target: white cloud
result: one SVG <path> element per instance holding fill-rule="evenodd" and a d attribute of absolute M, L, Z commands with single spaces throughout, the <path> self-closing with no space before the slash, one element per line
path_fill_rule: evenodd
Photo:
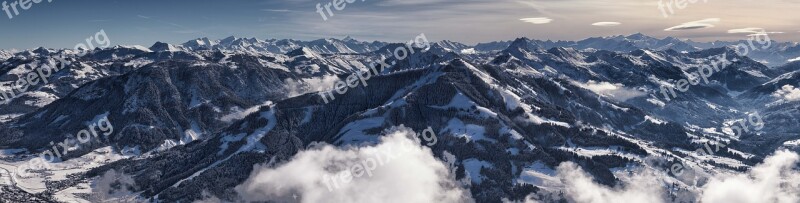
<path fill-rule="evenodd" d="M 534 24 L 545 24 L 549 23 L 553 21 L 554 20 L 549 18 L 543 17 L 538 17 L 536 18 L 525 18 L 519 19 L 522 21 Z"/>
<path fill-rule="evenodd" d="M 333 88 L 335 83 L 340 79 L 333 75 L 326 75 L 318 78 L 310 78 L 299 80 L 286 79 L 283 81 L 287 84 L 284 86 L 288 91 L 289 97 L 293 97 L 311 92 L 317 92 L 329 90 Z"/>
<path fill-rule="evenodd" d="M 650 173 L 638 173 L 630 177 L 619 177 L 626 183 L 624 187 L 620 187 L 612 188 L 593 182 L 592 177 L 587 174 L 575 164 L 570 162 L 564 162 L 558 168 L 558 176 L 565 185 L 565 195 L 570 202 L 581 203 L 605 203 L 628 202 L 639 202 L 660 203 L 664 202 L 662 186 L 657 177 Z"/>
<path fill-rule="evenodd" d="M 442 3 L 450 3 L 459 2 L 461 1 L 443 0 L 385 0 L 387 1 L 382 1 L 377 4 L 380 6 L 405 6 L 424 5 Z"/>
<path fill-rule="evenodd" d="M 204 190 L 201 194 L 202 198 L 202 199 L 194 201 L 193 203 L 224 203 L 226 202 L 222 200 L 215 196 Z"/>
<path fill-rule="evenodd" d="M 472 202 L 468 191 L 460 188 L 451 175 L 447 166 L 433 156 L 431 150 L 408 137 L 415 135 L 410 129 L 401 127 L 394 130 L 381 138 L 381 143 L 374 146 L 351 147 L 343 149 L 327 145 L 317 148 L 299 152 L 291 160 L 276 167 L 258 166 L 244 183 L 235 188 L 244 201 L 272 201 L 283 202 L 287 200 L 305 202 L 415 202 Z M 354 169 L 361 165 L 360 174 Z M 350 177 L 349 182 L 342 177 Z"/>
<path fill-rule="evenodd" d="M 136 200 L 136 193 L 134 192 L 137 188 L 134 180 L 132 176 L 123 173 L 119 173 L 112 169 L 105 173 L 93 182 L 91 190 L 92 190 L 90 198 L 94 202 L 135 202 L 132 200 Z"/>
<path fill-rule="evenodd" d="M 291 10 L 285 9 L 261 9 L 262 11 L 273 12 L 292 12 Z"/>
<path fill-rule="evenodd" d="M 618 83 L 614 84 L 607 82 L 598 82 L 591 80 L 584 84 L 576 82 L 574 84 L 586 89 L 593 91 L 597 94 L 615 99 L 619 101 L 625 101 L 629 99 L 637 97 L 647 95 L 643 92 L 624 87 L 623 85 Z"/>
<path fill-rule="evenodd" d="M 800 89 L 793 87 L 795 86 L 789 85 L 784 85 L 783 87 L 772 94 L 775 97 L 788 101 L 800 101 Z"/>
<path fill-rule="evenodd" d="M 768 32 L 764 29 L 762 28 L 748 27 L 750 28 L 745 28 L 733 29 L 726 31 L 729 33 L 735 34 L 740 33 L 745 33 L 750 34 L 747 36 L 761 36 L 771 34 L 782 34 L 785 32 Z"/>
<path fill-rule="evenodd" d="M 789 58 L 788 62 L 800 61 L 800 57 L 796 57 L 798 58 L 790 59 Z"/>
<path fill-rule="evenodd" d="M 674 31 L 687 30 L 698 29 L 714 27 L 714 23 L 716 23 L 720 22 L 720 18 L 707 18 L 709 19 L 704 19 L 702 20 L 683 23 L 679 25 L 675 26 L 665 29 L 665 31 Z"/>
<path fill-rule="evenodd" d="M 602 27 L 611 26 L 617 26 L 622 24 L 619 22 L 597 22 L 592 24 L 594 26 L 604 26 Z"/>
<path fill-rule="evenodd" d="M 765 29 L 761 28 L 749 27 L 750 28 L 745 28 L 733 29 L 726 31 L 729 33 L 760 33 L 765 32 Z"/>
<path fill-rule="evenodd" d="M 753 34 L 749 34 L 747 35 L 748 37 L 763 36 L 767 36 L 770 34 L 768 33 L 757 33 Z"/>
<path fill-rule="evenodd" d="M 477 54 L 477 51 L 473 48 L 467 48 L 469 49 L 464 49 L 459 52 L 462 54 L 468 54 L 466 55 L 473 54 Z"/>
<path fill-rule="evenodd" d="M 800 172 L 793 170 L 800 158 L 796 153 L 785 150 L 776 152 L 773 156 L 766 158 L 764 163 L 755 167 L 747 174 L 740 174 L 727 176 L 721 175 L 713 178 L 704 186 L 701 198 L 701 202 L 708 203 L 742 203 L 759 202 L 782 203 L 795 203 L 800 202 Z"/>
<path fill-rule="evenodd" d="M 696 195 L 698 200 L 686 199 L 690 202 L 717 203 L 745 203 L 758 202 L 781 203 L 795 203 L 800 202 L 800 172 L 797 167 L 800 157 L 797 153 L 786 150 L 782 150 L 766 158 L 763 163 L 755 166 L 747 173 L 733 174 L 722 173 L 712 176 L 703 176 L 708 178 L 708 182 L 696 191 L 686 191 Z M 624 175 L 617 174 L 616 178 L 620 179 L 621 185 L 613 188 L 593 182 L 592 177 L 582 170 L 575 163 L 565 162 L 558 167 L 558 177 L 564 185 L 564 194 L 568 202 L 585 203 L 647 202 L 660 203 L 673 202 L 665 193 L 668 183 L 663 174 L 650 168 Z"/>
<path fill-rule="evenodd" d="M 540 201 L 536 199 L 536 198 L 533 194 L 529 194 L 523 199 L 525 200 L 519 201 L 521 200 L 513 201 L 509 200 L 506 198 L 501 199 L 502 202 L 505 203 L 541 203 Z"/>
<path fill-rule="evenodd" d="M 243 110 L 237 107 L 232 108 L 229 114 L 225 115 L 220 118 L 220 122 L 221 121 L 228 123 L 245 118 L 247 116 L 258 111 L 261 107 L 265 106 L 272 105 L 272 101 L 268 101 L 261 105 L 256 105 L 249 108 Z"/>

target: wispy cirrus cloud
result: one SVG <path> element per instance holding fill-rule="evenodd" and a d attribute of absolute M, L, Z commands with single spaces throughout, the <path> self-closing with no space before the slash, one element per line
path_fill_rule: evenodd
<path fill-rule="evenodd" d="M 523 18 L 519 20 L 529 23 L 536 24 L 545 24 L 549 23 L 553 21 L 554 20 L 549 18 L 543 17 L 537 17 L 533 18 Z"/>
<path fill-rule="evenodd" d="M 261 11 L 276 12 L 293 12 L 292 10 L 286 9 L 268 9 L 264 8 L 266 9 L 261 9 Z"/>
<path fill-rule="evenodd" d="M 460 2 L 462 1 L 444 0 L 387 0 L 385 1 L 380 2 L 376 5 L 383 6 L 398 6 L 402 5 L 406 6 L 411 5 L 427 5 L 431 4 L 450 3 L 455 3 Z"/>
<path fill-rule="evenodd" d="M 25 25 L 46 23 L 67 24 L 98 18 L 90 12 L 56 18 L 37 15 L 26 15 L 27 20 L 1 21 L 3 27 L 9 26 L 0 33 L 0 38 L 13 40 L 0 44 L 4 48 L 70 47 L 75 45 L 69 38 L 80 38 L 87 29 L 93 29 L 100 24 L 107 30 L 124 30 L 134 26 L 133 32 L 117 32 L 115 42 L 127 44 L 151 44 L 155 41 L 186 42 L 187 36 L 162 31 L 166 29 L 183 30 L 200 30 L 204 32 L 190 37 L 223 38 L 232 35 L 245 37 L 286 38 L 309 40 L 350 35 L 365 40 L 402 41 L 406 38 L 423 32 L 438 39 L 447 39 L 467 43 L 485 42 L 502 39 L 507 40 L 523 36 L 536 39 L 579 40 L 590 37 L 627 34 L 641 32 L 658 38 L 669 36 L 704 41 L 727 40 L 738 40 L 747 33 L 735 34 L 725 33 L 730 29 L 758 27 L 773 31 L 785 31 L 796 35 L 783 34 L 773 39 L 780 41 L 800 41 L 796 24 L 788 23 L 796 21 L 796 12 L 800 7 L 798 0 L 781 0 L 766 4 L 759 4 L 749 0 L 711 1 L 680 10 L 674 18 L 664 19 L 656 6 L 657 1 L 623 0 L 378 0 L 347 2 L 347 9 L 331 11 L 336 15 L 333 21 L 324 21 L 316 11 L 316 3 L 326 4 L 332 2 L 303 0 L 289 1 L 245 1 L 234 4 L 216 1 L 200 3 L 181 1 L 140 0 L 135 2 L 123 1 L 74 2 L 56 10 L 104 11 L 116 14 L 88 23 L 81 23 L 68 29 L 57 26 L 44 26 L 30 27 Z M 553 20 L 548 24 L 539 24 L 535 26 L 518 26 L 521 22 L 514 19 L 530 17 L 546 17 Z M 724 23 L 705 23 L 711 25 L 689 26 L 678 26 L 667 31 L 663 30 L 689 21 L 710 18 L 726 19 Z M 625 22 L 613 27 L 601 27 L 592 24 L 601 21 Z M 550 26 L 558 23 L 558 29 L 538 30 L 540 26 Z M 18 38 L 32 32 L 38 33 L 37 37 Z M 150 7 L 145 12 L 138 8 L 142 6 Z M 115 23 L 101 22 L 106 19 Z M 154 19 L 174 24 L 165 24 Z"/>
<path fill-rule="evenodd" d="M 527 1 L 523 1 L 521 0 L 516 2 L 527 6 L 533 9 L 537 13 L 549 16 L 561 17 L 563 16 L 547 11 L 546 7 L 541 4 L 537 3 L 539 2 Z"/>
<path fill-rule="evenodd" d="M 706 28 L 715 27 L 714 23 L 718 23 L 722 20 L 719 18 L 708 18 L 702 20 L 683 23 L 679 25 L 675 26 L 665 29 L 665 31 L 674 31 L 689 30 Z"/>
<path fill-rule="evenodd" d="M 201 31 L 197 30 L 175 30 L 170 32 L 173 32 L 171 33 L 184 34 L 190 34 L 201 33 Z"/>
<path fill-rule="evenodd" d="M 727 33 L 736 34 L 748 34 L 747 36 L 751 37 L 756 36 L 763 36 L 771 34 L 783 34 L 784 32 L 775 31 L 767 32 L 764 28 L 748 27 L 749 28 L 744 28 L 734 29 L 728 30 Z"/>
<path fill-rule="evenodd" d="M 594 26 L 600 26 L 602 27 L 617 26 L 622 24 L 619 22 L 598 22 L 591 24 Z"/>
<path fill-rule="evenodd" d="M 731 29 L 726 32 L 729 33 L 733 33 L 731 34 L 738 33 L 756 33 L 765 32 L 765 29 L 761 28 L 753 27 L 747 27 L 749 28 L 745 28 Z"/>

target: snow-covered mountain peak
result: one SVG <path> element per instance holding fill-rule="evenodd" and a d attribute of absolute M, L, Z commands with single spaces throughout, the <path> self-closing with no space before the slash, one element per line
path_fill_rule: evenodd
<path fill-rule="evenodd" d="M 149 48 L 151 51 L 158 52 L 165 51 L 167 52 L 182 51 L 182 49 L 174 45 L 162 42 L 156 42 Z"/>
<path fill-rule="evenodd" d="M 211 49 L 212 49 L 213 46 L 217 44 L 217 41 L 213 41 L 206 37 L 202 37 L 204 38 L 200 38 L 188 41 L 186 43 L 182 44 L 183 46 L 192 50 Z"/>
<path fill-rule="evenodd" d="M 401 123 L 414 129 L 433 128 L 441 143 L 428 149 L 434 159 L 452 159 L 453 175 L 480 202 L 497 202 L 506 197 L 514 201 L 530 193 L 557 199 L 562 189 L 555 171 L 561 163 L 573 162 L 586 170 L 587 176 L 605 185 L 615 185 L 630 169 L 662 168 L 678 160 L 704 172 L 733 172 L 753 166 L 759 159 L 788 141 L 798 140 L 797 91 L 800 61 L 778 68 L 769 68 L 745 56 L 736 56 L 730 46 L 697 51 L 679 51 L 677 38 L 657 39 L 641 34 L 572 41 L 534 40 L 528 38 L 468 45 L 446 40 L 432 43 L 428 51 L 417 50 L 402 59 L 392 60 L 394 50 L 408 46 L 402 43 L 362 42 L 353 39 L 285 40 L 229 37 L 218 41 L 201 38 L 179 45 L 157 42 L 149 48 L 123 46 L 94 50 L 85 57 L 68 58 L 76 64 L 58 72 L 49 84 L 35 86 L 0 111 L 1 146 L 25 147 L 32 155 L 69 137 L 61 132 L 81 132 L 87 122 L 105 114 L 113 123 L 116 134 L 64 158 L 63 162 L 73 161 L 101 147 L 112 146 L 111 154 L 130 149 L 142 149 L 125 160 L 99 163 L 73 175 L 78 181 L 46 185 L 51 193 L 79 188 L 113 167 L 134 175 L 134 182 L 147 184 L 133 192 L 143 198 L 167 202 L 190 202 L 206 198 L 195 192 L 201 189 L 235 202 L 235 188 L 257 170 L 252 166 L 277 160 L 290 161 L 311 142 L 328 143 L 334 147 L 358 146 L 380 140 L 382 130 Z M 17 57 L 0 62 L 0 79 L 13 80 L 30 72 L 25 69 L 53 59 L 51 49 L 26 51 L 37 58 Z M 757 110 L 771 127 L 730 140 L 731 122 Z M 737 62 L 697 83 L 697 69 L 719 56 L 724 55 Z M 359 85 L 351 86 L 354 71 L 365 70 L 381 58 L 392 64 Z M 695 152 L 707 141 L 724 142 L 730 150 L 701 156 Z M 697 186 L 694 181 L 682 182 L 672 175 L 660 174 L 674 192 Z M 346 92 L 322 98 L 341 81 L 348 81 Z M 681 83 L 691 87 L 666 100 L 663 95 Z M 270 170 L 277 166 L 267 164 L 261 169 Z M 473 49 L 473 54 L 463 54 L 463 49 Z"/>
<path fill-rule="evenodd" d="M 342 40 L 342 41 L 349 42 L 357 42 L 359 41 L 355 39 L 348 35 L 349 36 L 345 36 Z"/>
<path fill-rule="evenodd" d="M 304 56 L 308 58 L 322 58 L 318 53 L 311 49 L 306 47 L 302 47 L 297 49 L 296 49 L 286 53 L 286 55 L 291 57 Z"/>
<path fill-rule="evenodd" d="M 151 52 L 153 51 L 148 48 L 140 45 L 117 45 L 106 49 L 117 50 L 135 50 L 147 52 Z M 99 48 L 95 49 L 98 50 Z M 102 50 L 101 48 L 100 50 Z"/>
<path fill-rule="evenodd" d="M 45 56 L 50 55 L 56 52 L 56 51 L 42 47 L 40 47 L 36 49 L 31 52 L 38 54 L 39 55 L 43 55 Z"/>

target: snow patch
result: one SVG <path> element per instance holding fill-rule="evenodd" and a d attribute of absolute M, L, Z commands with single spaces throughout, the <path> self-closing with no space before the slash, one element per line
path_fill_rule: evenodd
<path fill-rule="evenodd" d="M 488 162 L 476 159 L 474 158 L 470 158 L 472 159 L 467 159 L 463 161 L 462 162 L 463 165 L 465 170 L 466 175 L 468 176 L 473 183 L 480 184 L 485 178 L 480 172 L 482 167 L 483 168 L 494 168 L 493 164 L 492 164 Z"/>

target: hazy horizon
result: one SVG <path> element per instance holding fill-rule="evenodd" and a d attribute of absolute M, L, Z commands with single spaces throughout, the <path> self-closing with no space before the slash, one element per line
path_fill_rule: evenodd
<path fill-rule="evenodd" d="M 497 1 L 479 0 L 404 0 L 353 0 L 340 10 L 331 8 L 332 15 L 323 20 L 316 4 L 324 5 L 333 1 L 259 1 L 245 0 L 221 2 L 207 0 L 191 1 L 161 1 L 147 0 L 133 2 L 88 0 L 72 2 L 55 0 L 35 3 L 27 9 L 18 8 L 19 14 L 9 19 L 10 12 L 0 10 L 0 27 L 2 27 L 0 49 L 69 48 L 82 41 L 90 34 L 104 28 L 114 45 L 151 45 L 157 41 L 178 44 L 197 38 L 221 39 L 230 36 L 265 39 L 288 39 L 309 40 L 350 36 L 361 41 L 402 41 L 419 33 L 425 33 L 432 40 L 450 40 L 467 44 L 514 39 L 518 37 L 545 40 L 565 40 L 574 41 L 592 37 L 627 35 L 641 33 L 658 38 L 673 37 L 701 42 L 721 40 L 728 41 L 745 39 L 755 29 L 764 29 L 774 41 L 800 42 L 800 30 L 792 14 L 800 8 L 800 0 L 774 0 L 757 2 L 744 0 L 719 1 L 715 0 L 701 0 L 683 5 L 671 0 L 602 0 L 598 1 L 578 0 L 501 0 Z M 17 1 L 4 0 L 10 4 Z"/>

